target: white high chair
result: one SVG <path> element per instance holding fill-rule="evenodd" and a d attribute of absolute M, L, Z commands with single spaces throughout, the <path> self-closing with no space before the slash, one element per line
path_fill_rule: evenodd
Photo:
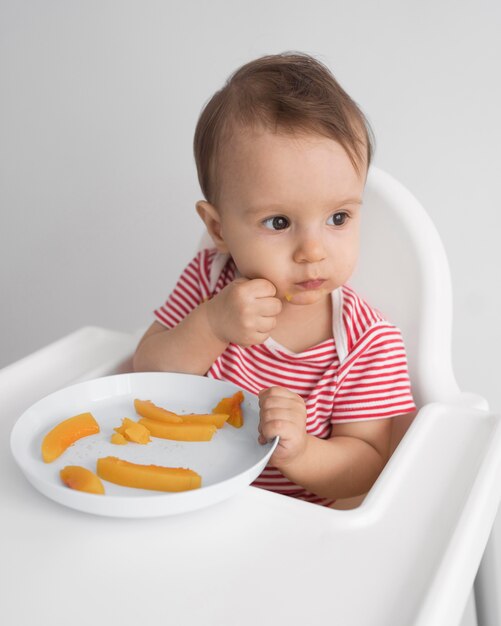
<path fill-rule="evenodd" d="M 485 399 L 473 393 L 460 390 L 453 372 L 451 344 L 453 303 L 449 267 L 445 251 L 436 228 L 426 211 L 414 196 L 399 182 L 379 168 L 370 167 L 362 209 L 361 252 L 356 271 L 349 283 L 364 298 L 402 331 L 406 347 L 414 398 L 419 410 L 438 402 L 453 415 L 454 408 L 484 412 L 487 416 L 488 404 Z M 476 584 L 476 609 L 482 626 L 501 625 L 501 603 L 497 598 L 496 587 L 501 585 L 501 549 L 494 551 L 494 533 L 501 534 L 501 515 L 482 562 Z M 396 449 L 412 422 L 412 417 L 403 419 L 395 419 L 393 424 L 392 451 Z M 214 245 L 206 232 L 199 243 L 198 250 Z M 499 487 L 491 495 L 493 502 L 499 501 Z M 442 454 L 449 454 L 445 440 Z M 450 616 L 450 624 L 458 623 Z M 456 435 L 451 428 L 450 439 Z M 455 489 L 452 482 L 448 488 Z"/>
<path fill-rule="evenodd" d="M 407 349 L 410 375 L 416 404 L 420 409 L 429 403 L 439 402 L 448 405 L 452 413 L 455 406 L 489 411 L 487 400 L 475 394 L 460 391 L 453 373 L 451 343 L 453 305 L 450 274 L 445 250 L 431 219 L 417 200 L 406 188 L 385 172 L 373 166 L 369 175 L 363 207 L 361 261 L 352 282 L 354 287 L 402 330 Z M 478 625 L 493 626 L 501 624 L 501 604 L 499 596 L 501 585 L 501 550 L 498 544 L 501 531 L 501 516 L 497 516 L 475 583 L 475 600 Z M 398 444 L 410 424 L 394 422 L 394 447 Z"/>
<path fill-rule="evenodd" d="M 361 295 L 401 329 L 406 347 L 414 397 L 418 408 L 435 401 L 487 410 L 488 402 L 476 394 L 460 391 L 453 373 L 451 343 L 453 306 L 450 274 L 446 254 L 436 228 L 421 204 L 404 186 L 382 170 L 372 167 L 369 173 L 362 211 L 361 246 L 360 261 L 351 282 L 354 287 Z M 394 447 L 399 442 L 409 424 L 394 423 Z"/>
<path fill-rule="evenodd" d="M 86 626 L 111 606 L 114 620 L 125 626 L 137 624 L 137 598 L 149 598 L 140 608 L 144 623 L 210 624 L 250 626 L 257 624 L 340 624 L 348 626 L 493 626 L 501 625 L 499 524 L 496 517 L 501 495 L 501 416 L 490 413 L 484 399 L 458 389 L 451 362 L 451 286 L 446 256 L 432 221 L 414 197 L 393 178 L 373 166 L 369 174 L 362 212 L 362 255 L 351 285 L 404 332 L 413 389 L 419 410 L 412 423 L 395 420 L 393 455 L 360 507 L 340 512 L 250 486 L 222 503 L 188 514 L 150 520 L 112 520 L 70 511 L 36 494 L 22 477 L 4 442 L 19 415 L 42 396 L 76 382 L 131 370 L 130 357 L 143 331 L 129 334 L 87 326 L 0 371 L 0 442 L 6 449 L 0 456 L 0 491 L 3 505 L 0 526 L 1 624 L 28 624 L 44 622 L 43 610 L 54 625 L 66 623 L 70 614 L 75 626 Z M 81 603 L 81 588 L 94 590 Z M 26 589 L 30 589 L 33 601 L 25 602 Z M 134 594 L 123 594 L 123 589 L 134 588 Z"/>

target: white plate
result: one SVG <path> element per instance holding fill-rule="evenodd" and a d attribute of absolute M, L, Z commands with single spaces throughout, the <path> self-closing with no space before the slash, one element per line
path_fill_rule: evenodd
<path fill-rule="evenodd" d="M 244 391 L 243 412 L 245 425 L 238 429 L 227 424 L 216 432 L 210 442 L 181 442 L 154 438 L 146 445 L 131 443 L 122 446 L 111 444 L 110 437 L 123 418 L 139 419 L 133 407 L 133 399 L 150 400 L 160 406 L 179 413 L 209 413 L 222 398 L 233 394 L 240 389 L 231 383 L 193 375 L 154 372 L 114 375 L 83 382 L 60 390 L 40 400 L 23 413 L 14 426 L 11 436 L 11 450 L 16 461 L 27 478 L 42 494 L 70 508 L 99 515 L 136 518 L 169 515 L 201 508 L 229 497 L 248 485 L 261 473 L 278 443 L 278 438 L 265 445 L 258 444 L 259 409 L 257 396 Z M 135 463 L 191 468 L 202 476 L 202 488 L 190 491 L 170 493 L 123 487 L 104 480 L 105 496 L 71 490 L 60 481 L 59 472 L 65 465 L 81 465 L 95 472 L 97 458 L 110 455 Z M 52 463 L 44 463 L 41 454 L 41 443 L 46 433 L 62 420 L 83 412 L 91 412 L 101 427 L 100 432 L 77 441 Z"/>

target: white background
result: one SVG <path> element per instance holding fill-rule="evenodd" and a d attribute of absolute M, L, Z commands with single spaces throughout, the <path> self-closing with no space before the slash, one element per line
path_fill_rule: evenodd
<path fill-rule="evenodd" d="M 322 1 L 218 0 L 204 1 L 0 0 L 0 368 L 80 327 L 91 324 L 129 332 L 150 324 L 152 309 L 164 301 L 185 264 L 191 259 L 203 228 L 193 206 L 201 198 L 192 151 L 193 131 L 203 105 L 237 67 L 258 56 L 292 50 L 307 52 L 327 64 L 341 84 L 362 107 L 373 126 L 378 141 L 374 163 L 392 174 L 410 189 L 428 210 L 444 242 L 452 270 L 455 310 L 453 342 L 455 370 L 461 388 L 483 394 L 497 410 L 501 407 L 499 251 L 500 209 L 497 179 L 501 170 L 500 88 L 501 3 L 493 1 Z"/>

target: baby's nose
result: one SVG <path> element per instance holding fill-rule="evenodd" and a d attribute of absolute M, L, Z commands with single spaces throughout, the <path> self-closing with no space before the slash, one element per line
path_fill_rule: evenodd
<path fill-rule="evenodd" d="M 326 250 L 321 238 L 322 237 L 311 235 L 306 237 L 302 237 L 297 244 L 294 255 L 294 261 L 299 263 L 303 262 L 314 263 L 318 263 L 326 258 Z"/>

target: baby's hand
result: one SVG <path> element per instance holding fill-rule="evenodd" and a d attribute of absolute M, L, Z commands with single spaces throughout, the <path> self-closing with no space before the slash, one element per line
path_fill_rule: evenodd
<path fill-rule="evenodd" d="M 262 444 L 278 435 L 279 439 L 278 445 L 270 459 L 270 463 L 278 468 L 294 460 L 304 452 L 307 441 L 306 420 L 307 414 L 304 400 L 297 394 L 283 387 L 275 386 L 268 389 L 264 389 L 259 392 L 260 422 L 258 429 L 260 434 L 258 441 Z"/>
<path fill-rule="evenodd" d="M 209 323 L 214 334 L 222 341 L 226 343 L 234 343 L 244 347 L 263 343 L 269 336 L 276 324 L 276 316 L 280 313 L 282 306 L 281 300 L 275 297 L 276 289 L 272 283 L 265 279 L 254 279 L 238 278 L 225 287 L 222 291 L 207 302 L 207 312 Z"/>

